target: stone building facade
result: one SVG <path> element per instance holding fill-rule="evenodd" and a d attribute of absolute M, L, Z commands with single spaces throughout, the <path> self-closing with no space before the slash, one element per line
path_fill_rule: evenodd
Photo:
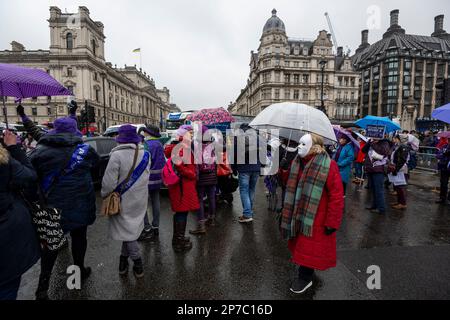
<path fill-rule="evenodd" d="M 435 18 L 435 25 L 434 32 L 429 36 L 409 35 L 399 24 L 399 10 L 392 10 L 390 16 L 390 26 L 384 34 L 382 39 L 370 46 L 368 39 L 368 30 L 363 30 L 361 44 L 352 59 L 353 65 L 361 73 L 360 100 L 360 112 L 363 116 L 368 115 L 388 116 L 398 118 L 403 122 L 413 116 L 413 122 L 432 121 L 431 114 L 434 109 L 440 106 L 440 91 L 435 87 L 448 77 L 450 57 L 450 36 L 443 28 L 444 16 L 440 15 Z"/>
<path fill-rule="evenodd" d="M 229 109 L 234 114 L 255 116 L 270 104 L 291 101 L 317 107 L 321 107 L 322 89 L 322 73 L 324 86 L 323 94 L 325 110 L 330 118 L 345 120 L 353 120 L 357 115 L 357 111 L 359 80 L 359 74 L 354 71 L 351 62 L 351 58 L 339 47 L 337 54 L 333 53 L 333 45 L 331 39 L 331 34 L 324 30 L 320 31 L 318 37 L 312 41 L 288 38 L 283 21 L 277 16 L 277 12 L 274 8 L 271 18 L 266 22 L 257 52 L 251 52 L 250 63 L 250 72 L 246 87 L 241 92 L 235 102 L 230 104 Z"/>
<path fill-rule="evenodd" d="M 81 109 L 86 102 L 95 108 L 96 126 L 101 133 L 106 126 L 128 123 L 150 123 L 161 126 L 171 110 L 170 101 L 170 93 L 167 88 L 157 89 L 154 80 L 145 72 L 135 66 L 127 66 L 119 68 L 106 61 L 104 46 L 105 42 L 104 25 L 100 22 L 92 20 L 88 8 L 80 6 L 77 14 L 62 13 L 58 7 L 50 7 L 49 27 L 50 31 L 50 50 L 26 50 L 24 46 L 17 42 L 13 41 L 11 50 L 0 51 L 0 63 L 11 63 L 45 70 L 58 81 L 72 92 Z M 35 122 L 42 123 L 54 121 L 58 117 L 67 114 L 67 97 L 39 97 L 22 101 L 26 111 Z M 14 99 L 8 98 L 8 115 L 11 122 L 21 122 L 16 113 Z"/>

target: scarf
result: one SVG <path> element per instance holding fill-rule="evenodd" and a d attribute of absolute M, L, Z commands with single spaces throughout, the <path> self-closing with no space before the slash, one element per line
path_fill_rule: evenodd
<path fill-rule="evenodd" d="M 283 239 L 287 240 L 295 238 L 300 233 L 308 237 L 312 237 L 313 225 L 322 195 L 324 187 L 328 177 L 331 160 L 327 153 L 322 153 L 314 156 L 306 165 L 300 178 L 298 177 L 300 169 L 300 159 L 297 158 L 293 161 L 287 185 L 284 205 L 281 220 L 281 231 Z"/>

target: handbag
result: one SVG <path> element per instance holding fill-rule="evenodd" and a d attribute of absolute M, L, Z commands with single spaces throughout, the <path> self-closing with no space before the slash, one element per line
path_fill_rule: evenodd
<path fill-rule="evenodd" d="M 102 202 L 101 210 L 101 214 L 108 217 L 113 216 L 120 214 L 121 210 L 121 196 L 122 190 L 118 191 L 114 191 L 104 198 Z M 120 185 L 126 185 L 131 177 L 136 165 L 138 156 L 139 150 L 138 146 L 136 146 L 133 163 L 129 172 L 126 178 Z"/>
<path fill-rule="evenodd" d="M 45 194 L 40 186 L 38 186 L 38 190 L 39 200 L 36 202 L 32 202 L 28 201 L 23 193 L 20 194 L 27 205 L 32 217 L 32 222 L 36 229 L 39 238 L 42 245 L 46 247 L 50 251 L 57 251 L 66 244 L 67 240 L 64 234 L 61 224 L 61 210 L 48 206 L 46 200 L 59 179 L 65 175 L 65 170 L 70 161 L 75 148 L 69 155 L 65 162 L 59 175 L 56 176 L 51 182 L 47 191 Z"/>

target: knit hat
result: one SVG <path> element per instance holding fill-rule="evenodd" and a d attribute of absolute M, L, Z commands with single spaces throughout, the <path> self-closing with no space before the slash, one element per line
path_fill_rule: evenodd
<path fill-rule="evenodd" d="M 128 124 L 124 125 L 123 125 L 119 128 L 118 135 L 116 138 L 116 142 L 117 142 L 121 144 L 126 144 L 130 143 L 135 144 L 139 144 L 142 140 L 142 138 L 136 133 L 137 129 L 135 126 Z"/>
<path fill-rule="evenodd" d="M 176 131 L 176 135 L 180 137 L 184 136 L 187 132 L 192 131 L 193 131 L 193 127 L 190 125 L 183 125 Z"/>
<path fill-rule="evenodd" d="M 399 134 L 398 136 L 397 134 L 397 137 L 400 141 L 402 144 L 407 144 L 409 140 L 409 136 L 406 134 Z"/>
<path fill-rule="evenodd" d="M 143 131 L 154 137 L 159 138 L 161 137 L 160 130 L 157 126 L 149 124 L 147 126 L 141 129 L 141 131 Z"/>

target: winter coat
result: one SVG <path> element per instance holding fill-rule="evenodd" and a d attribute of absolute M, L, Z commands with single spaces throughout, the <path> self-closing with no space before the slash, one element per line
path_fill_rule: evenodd
<path fill-rule="evenodd" d="M 172 210 L 175 212 L 182 212 L 197 211 L 200 207 L 199 201 L 196 188 L 198 174 L 197 165 L 194 164 L 194 157 L 191 153 L 191 164 L 179 163 L 181 164 L 175 164 L 175 168 L 180 177 L 180 182 L 173 186 L 168 187 L 170 201 Z M 176 144 L 171 144 L 166 147 L 165 152 L 166 157 L 170 159 L 172 151 Z M 183 150 L 180 150 L 180 157 L 183 157 Z"/>
<path fill-rule="evenodd" d="M 391 163 L 395 165 L 395 169 L 394 174 L 401 172 L 408 174 L 408 168 L 407 164 L 409 157 L 409 147 L 406 145 L 397 145 L 399 146 L 395 146 L 392 152 L 391 157 Z"/>
<path fill-rule="evenodd" d="M 344 198 L 342 181 L 340 176 L 339 169 L 335 161 L 332 159 L 328 176 L 322 195 L 314 221 L 312 237 L 307 237 L 301 234 L 289 241 L 288 245 L 292 256 L 292 260 L 295 264 L 319 270 L 326 270 L 336 266 L 336 232 L 329 236 L 325 234 L 325 227 L 339 229 L 342 220 L 344 208 Z"/>
<path fill-rule="evenodd" d="M 162 185 L 162 178 L 161 176 L 162 170 L 166 162 L 163 147 L 160 141 L 156 139 L 156 140 L 151 139 L 145 141 L 146 145 L 146 150 L 150 152 L 151 157 L 151 161 L 150 174 L 148 186 L 149 191 L 159 190 Z"/>
<path fill-rule="evenodd" d="M 232 162 L 230 158 L 230 160 L 233 171 L 237 171 L 239 173 L 252 173 L 261 171 L 262 160 L 260 157 L 259 147 L 266 144 L 261 143 L 261 139 L 258 135 L 252 136 L 251 135 L 244 137 L 234 137 L 234 158 Z M 243 154 L 239 154 L 243 152 Z M 263 161 L 265 162 L 265 158 Z"/>
<path fill-rule="evenodd" d="M 47 201 L 48 206 L 57 208 L 61 210 L 61 224 L 64 231 L 67 232 L 75 229 L 93 224 L 96 218 L 96 197 L 91 174 L 91 169 L 99 162 L 99 157 L 96 151 L 90 146 L 88 152 L 81 164 L 63 178 L 58 180 L 51 189 Z M 40 183 L 43 179 L 54 172 L 61 172 L 68 163 L 68 159 L 73 153 L 76 146 L 83 143 L 81 138 L 69 133 L 62 134 L 45 135 L 40 139 L 36 149 L 30 155 L 30 159 L 38 175 Z"/>
<path fill-rule="evenodd" d="M 366 155 L 363 151 L 364 146 L 365 148 L 366 143 L 363 141 L 361 141 L 360 144 L 360 148 L 356 159 L 356 163 L 358 163 L 363 164 L 365 160 Z"/>
<path fill-rule="evenodd" d="M 151 163 L 150 160 L 144 172 L 128 191 L 122 194 L 121 199 L 121 213 L 109 218 L 109 235 L 113 240 L 124 241 L 136 241 L 144 228 L 144 217 L 147 211 L 148 195 L 148 184 L 150 173 L 150 167 Z M 106 197 L 116 189 L 116 187 L 126 179 L 133 164 L 135 151 L 137 146 L 134 144 L 121 144 L 113 149 L 102 181 L 102 188 L 101 193 L 102 197 Z M 143 145 L 138 145 L 139 151 L 135 167 L 136 168 L 141 162 L 145 153 Z"/>
<path fill-rule="evenodd" d="M 22 189 L 37 181 L 37 176 L 31 164 L 28 160 L 23 150 L 18 146 L 13 146 L 7 147 L 8 151 L 0 146 L 0 287 L 6 283 L 19 277 L 35 264 L 39 260 L 40 254 L 39 240 L 32 222 L 30 213 L 27 207 L 18 192 Z"/>
<path fill-rule="evenodd" d="M 355 155 L 353 146 L 350 142 L 345 145 L 338 147 L 341 148 L 340 154 L 338 149 L 336 156 L 339 154 L 339 159 L 334 159 L 337 163 L 341 176 L 343 182 L 347 184 L 350 180 L 352 164 L 355 159 Z"/>
<path fill-rule="evenodd" d="M 385 173 L 385 165 L 377 165 L 380 163 L 371 160 L 369 154 L 370 150 L 373 150 L 380 155 L 384 156 L 385 161 L 386 159 L 386 165 L 391 152 L 391 145 L 389 141 L 385 139 L 375 142 L 368 142 L 364 147 L 362 151 L 366 154 L 364 165 L 365 172 L 370 173 Z"/>
<path fill-rule="evenodd" d="M 448 144 L 446 144 L 439 149 L 437 154 L 436 157 L 438 160 L 438 170 L 443 171 L 450 171 L 448 167 L 449 166 L 450 158 L 450 145 Z"/>

